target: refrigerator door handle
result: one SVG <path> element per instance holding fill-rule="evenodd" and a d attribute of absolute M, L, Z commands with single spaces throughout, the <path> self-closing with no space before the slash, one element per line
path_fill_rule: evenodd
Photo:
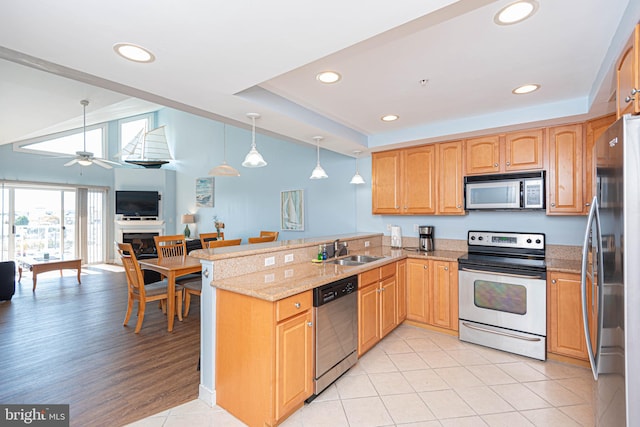
<path fill-rule="evenodd" d="M 584 329 L 587 349 L 591 368 L 595 381 L 598 377 L 598 373 L 596 361 L 591 341 L 591 333 L 588 318 L 587 287 L 586 280 L 588 257 L 590 242 L 590 235 L 594 221 L 595 221 L 598 235 L 593 237 L 600 239 L 599 221 L 597 197 L 594 197 L 591 206 L 588 218 L 584 239 L 582 251 L 581 282 L 582 309 Z M 601 247 L 600 243 L 597 247 Z M 598 280 L 602 279 L 598 276 Z"/>

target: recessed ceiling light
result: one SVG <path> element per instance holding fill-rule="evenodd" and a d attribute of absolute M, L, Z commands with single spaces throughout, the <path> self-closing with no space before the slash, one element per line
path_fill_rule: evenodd
<path fill-rule="evenodd" d="M 399 115 L 393 114 L 389 114 L 381 117 L 381 120 L 387 122 L 391 122 L 399 119 Z"/>
<path fill-rule="evenodd" d="M 155 61 L 155 56 L 148 50 L 140 46 L 129 43 L 118 43 L 113 46 L 114 51 L 119 55 L 127 59 L 135 62 L 148 63 Z"/>
<path fill-rule="evenodd" d="M 499 25 L 511 25 L 520 22 L 534 14 L 537 10 L 539 6 L 537 0 L 522 0 L 510 4 L 500 10 L 494 17 L 494 22 Z"/>
<path fill-rule="evenodd" d="M 514 94 L 527 94 L 535 91 L 539 89 L 541 85 L 535 84 L 526 84 L 516 88 L 511 92 Z"/>
<path fill-rule="evenodd" d="M 341 78 L 340 74 L 334 71 L 324 71 L 317 74 L 316 77 L 317 80 L 323 83 L 330 84 L 338 82 Z"/>

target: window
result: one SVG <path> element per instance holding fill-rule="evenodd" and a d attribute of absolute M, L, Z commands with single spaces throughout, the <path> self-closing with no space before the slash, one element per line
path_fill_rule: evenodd
<path fill-rule="evenodd" d="M 69 131 L 53 134 L 14 144 L 14 151 L 45 153 L 54 154 L 66 154 L 71 156 L 75 155 L 77 151 L 85 151 L 91 152 L 96 157 L 103 157 L 106 137 L 106 123 L 87 127 L 86 134 L 86 150 L 84 146 L 85 145 L 83 129 L 76 129 Z"/>

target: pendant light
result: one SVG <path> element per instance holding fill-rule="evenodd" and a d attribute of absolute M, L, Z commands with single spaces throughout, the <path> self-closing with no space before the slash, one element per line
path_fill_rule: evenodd
<path fill-rule="evenodd" d="M 260 114 L 256 113 L 247 113 L 246 116 L 252 119 L 252 141 L 251 148 L 249 152 L 246 156 L 242 166 L 250 168 L 264 167 L 268 164 L 263 158 L 261 154 L 257 151 L 255 141 L 255 119 L 260 118 Z"/>
<path fill-rule="evenodd" d="M 227 164 L 226 159 L 226 124 L 223 124 L 223 139 L 224 159 L 222 163 L 218 166 L 213 168 L 209 171 L 209 175 L 214 176 L 240 176 L 239 171 Z"/>
<path fill-rule="evenodd" d="M 317 164 L 312 173 L 310 177 L 310 179 L 323 179 L 328 178 L 328 176 L 322 167 L 321 167 L 319 159 L 319 148 L 320 140 L 324 139 L 323 138 L 322 136 L 316 136 L 312 138 L 316 141 L 317 149 Z"/>
<path fill-rule="evenodd" d="M 354 153 L 356 156 L 356 171 L 355 175 L 351 178 L 350 184 L 365 184 L 365 182 L 363 178 L 359 173 L 358 168 L 358 155 L 362 152 L 358 150 L 355 150 Z"/>

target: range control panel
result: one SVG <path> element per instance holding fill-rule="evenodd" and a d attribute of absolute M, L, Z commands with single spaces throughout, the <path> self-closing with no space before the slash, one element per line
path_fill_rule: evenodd
<path fill-rule="evenodd" d="M 475 231 L 468 231 L 468 246 L 479 246 L 492 247 L 509 248 L 528 249 L 545 250 L 545 235 L 542 233 L 527 233 L 505 232 Z"/>

